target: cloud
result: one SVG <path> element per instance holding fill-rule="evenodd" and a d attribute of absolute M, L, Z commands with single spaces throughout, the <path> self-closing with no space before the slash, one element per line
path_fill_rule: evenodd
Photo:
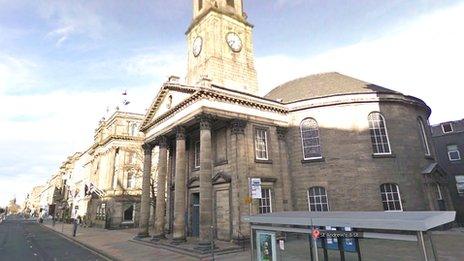
<path fill-rule="evenodd" d="M 45 35 L 45 39 L 51 39 L 55 41 L 55 46 L 59 47 L 74 37 L 84 37 L 93 40 L 97 40 L 101 39 L 107 30 L 114 27 L 114 20 L 110 19 L 111 16 L 104 17 L 101 13 L 101 11 L 104 6 L 97 1 L 93 2 L 81 1 L 38 1 L 36 8 L 38 11 L 39 16 L 49 22 L 53 29 Z"/>
<path fill-rule="evenodd" d="M 464 68 L 464 35 L 461 26 L 464 22 L 464 4 L 457 5 L 422 16 L 402 27 L 402 29 L 389 33 L 385 32 L 383 37 L 374 40 L 361 42 L 348 46 L 331 50 L 321 54 L 309 57 L 291 57 L 284 55 L 263 56 L 257 59 L 257 67 L 260 84 L 263 94 L 280 84 L 292 79 L 310 74 L 332 71 L 336 71 L 352 76 L 421 98 L 429 104 L 433 111 L 431 119 L 434 124 L 443 121 L 463 118 L 462 111 L 457 111 L 451 104 L 460 104 L 460 96 L 455 94 L 461 93 L 464 82 L 462 75 L 462 68 Z"/>
<path fill-rule="evenodd" d="M 19 90 L 28 88 L 28 86 L 34 86 L 37 82 L 35 81 L 36 77 L 35 72 L 38 67 L 37 64 L 30 60 L 5 54 L 0 52 L 0 93 L 8 91 L 14 89 Z"/>
<path fill-rule="evenodd" d="M 183 76 L 185 65 L 185 59 L 183 55 L 175 50 L 157 55 L 147 55 L 137 49 L 135 54 L 130 57 L 109 59 L 97 62 L 91 68 L 95 74 L 105 75 L 110 67 L 116 67 L 111 73 L 117 72 L 128 78 L 145 78 L 141 85 L 122 85 L 116 86 L 108 84 L 106 88 L 97 90 L 89 90 L 87 85 L 77 89 L 64 85 L 59 89 L 54 89 L 43 93 L 25 92 L 20 95 L 10 94 L 18 86 L 29 90 L 41 82 L 48 79 L 42 80 L 37 70 L 46 65 L 38 64 L 32 61 L 0 53 L 0 75 L 2 80 L 0 92 L 0 111 L 5 112 L 0 114 L 0 126 L 2 126 L 2 135 L 0 135 L 0 170 L 0 206 L 15 195 L 20 202 L 33 186 L 45 183 L 48 178 L 57 171 L 61 163 L 68 156 L 77 151 L 85 151 L 93 142 L 93 135 L 99 120 L 104 116 L 108 116 L 107 107 L 111 115 L 117 105 L 124 111 L 144 113 L 154 97 L 162 82 L 171 74 L 176 72 Z M 121 91 L 127 89 L 128 93 L 127 97 L 131 102 L 129 106 L 123 106 Z"/>
<path fill-rule="evenodd" d="M 176 75 L 181 76 L 185 75 L 186 69 L 186 55 L 178 53 L 174 53 L 152 54 L 147 54 L 137 55 L 128 59 L 124 62 L 125 70 L 129 73 L 134 75 L 145 76 L 150 76 L 154 78 L 161 79 L 167 79 L 168 76 L 172 75 Z"/>
<path fill-rule="evenodd" d="M 46 38 L 58 39 L 56 42 L 56 46 L 58 47 L 62 45 L 69 37 L 74 31 L 75 31 L 74 26 L 69 25 L 61 28 L 59 28 L 50 32 L 46 35 Z"/>

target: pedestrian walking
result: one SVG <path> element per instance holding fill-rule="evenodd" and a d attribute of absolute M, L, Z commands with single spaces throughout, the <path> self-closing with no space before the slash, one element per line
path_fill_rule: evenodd
<path fill-rule="evenodd" d="M 79 219 L 75 218 L 73 220 L 73 237 L 77 236 L 76 235 L 77 230 L 79 221 L 77 220 Z"/>

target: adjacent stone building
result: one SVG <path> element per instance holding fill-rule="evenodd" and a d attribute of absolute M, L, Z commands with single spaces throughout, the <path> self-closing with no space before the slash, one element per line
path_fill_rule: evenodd
<path fill-rule="evenodd" d="M 464 161 L 463 157 L 464 149 L 464 119 L 455 121 L 445 122 L 432 126 L 432 137 L 438 161 L 440 165 L 448 175 L 449 181 L 449 187 L 454 205 L 454 207 L 457 212 L 457 221 L 462 227 L 464 224 Z"/>
<path fill-rule="evenodd" d="M 90 168 L 88 188 L 92 196 L 88 205 L 88 217 L 93 225 L 100 227 L 111 228 L 119 228 L 132 227 L 138 225 L 139 220 L 138 216 L 140 205 L 142 166 L 142 161 L 143 157 L 142 153 L 143 133 L 139 132 L 139 128 L 143 119 L 143 115 L 127 112 L 117 111 L 107 119 L 103 119 L 96 130 L 94 138 L 94 143 L 87 152 L 90 158 L 89 167 Z"/>
<path fill-rule="evenodd" d="M 183 242 L 187 236 L 199 237 L 201 244 L 209 244 L 212 225 L 214 238 L 226 241 L 239 241 L 249 237 L 249 225 L 240 219 L 245 215 L 291 210 L 314 211 L 366 211 L 439 210 L 441 206 L 451 210 L 445 175 L 435 164 L 435 155 L 427 122 L 431 112 L 430 108 L 420 99 L 337 73 L 323 73 L 294 80 L 277 87 L 265 96 L 260 96 L 253 62 L 252 27 L 244 13 L 241 0 L 222 0 L 210 1 L 194 0 L 193 22 L 187 30 L 188 54 L 188 73 L 185 82 L 173 76 L 163 85 L 146 113 L 141 129 L 145 133 L 144 150 L 144 167 L 140 230 L 139 236 L 148 236 L 149 192 L 153 148 L 159 148 L 158 160 L 157 190 L 154 237 L 159 238 L 170 232 L 175 242 Z M 261 199 L 250 199 L 249 183 L 250 178 L 261 178 Z"/>
<path fill-rule="evenodd" d="M 40 196 L 44 188 L 43 184 L 38 186 L 34 186 L 31 191 L 27 196 L 26 198 L 25 205 L 27 212 L 28 215 L 32 217 L 38 217 L 39 215 L 41 206 L 40 205 Z"/>

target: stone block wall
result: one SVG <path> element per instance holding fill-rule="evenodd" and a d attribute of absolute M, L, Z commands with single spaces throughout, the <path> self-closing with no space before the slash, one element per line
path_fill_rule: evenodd
<path fill-rule="evenodd" d="M 296 210 L 308 210 L 307 190 L 313 186 L 324 186 L 327 191 L 330 210 L 335 211 L 383 211 L 380 193 L 380 185 L 384 183 L 395 183 L 399 186 L 404 210 L 428 210 L 424 192 L 422 172 L 433 160 L 426 157 L 421 144 L 420 131 L 417 121 L 418 115 L 427 120 L 426 112 L 416 107 L 393 103 L 377 104 L 369 104 L 365 103 L 326 107 L 304 110 L 295 114 L 293 118 L 294 122 L 287 135 L 287 141 L 289 145 L 289 161 L 294 186 L 293 193 Z M 312 117 L 318 121 L 320 130 L 320 139 L 324 161 L 320 162 L 302 162 L 303 156 L 298 123 L 306 117 Z M 392 152 L 392 157 L 377 158 L 372 156 L 373 152 L 368 125 L 368 114 L 374 111 L 380 111 L 385 118 Z M 339 115 L 341 123 L 337 123 L 337 118 L 332 115 Z"/>

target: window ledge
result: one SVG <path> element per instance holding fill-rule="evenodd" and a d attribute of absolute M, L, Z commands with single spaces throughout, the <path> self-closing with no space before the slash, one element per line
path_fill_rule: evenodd
<path fill-rule="evenodd" d="M 425 155 L 425 159 L 434 160 L 436 159 L 431 155 Z"/>
<path fill-rule="evenodd" d="M 268 160 L 258 159 L 255 158 L 255 163 L 267 164 L 271 164 L 273 163 L 272 160 Z"/>
<path fill-rule="evenodd" d="M 214 164 L 215 168 L 217 166 L 225 165 L 228 164 L 228 160 L 222 160 L 224 161 L 215 162 Z"/>
<path fill-rule="evenodd" d="M 307 163 L 320 162 L 325 162 L 325 158 L 323 157 L 319 158 L 305 159 L 301 160 L 302 165 L 303 164 Z"/>
<path fill-rule="evenodd" d="M 192 170 L 192 172 L 199 171 L 200 169 L 200 167 L 194 167 Z"/>
<path fill-rule="evenodd" d="M 392 153 L 390 154 L 372 154 L 372 157 L 375 158 L 396 158 L 396 155 Z"/>
<path fill-rule="evenodd" d="M 121 224 L 134 224 L 134 221 L 122 221 Z"/>

